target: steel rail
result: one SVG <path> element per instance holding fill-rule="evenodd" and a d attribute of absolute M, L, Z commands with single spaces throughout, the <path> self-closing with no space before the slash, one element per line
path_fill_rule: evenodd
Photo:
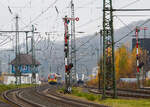
<path fill-rule="evenodd" d="M 34 107 L 44 107 L 44 106 L 34 102 L 30 101 L 26 99 L 22 96 L 21 97 L 22 92 L 23 91 L 19 89 L 15 89 L 13 90 L 9 90 L 2 93 L 3 98 L 9 102 L 13 105 L 16 105 L 18 107 L 23 107 L 23 104 L 18 101 L 19 102 L 14 101 L 14 99 L 10 98 L 8 95 L 8 94 L 16 92 L 15 96 L 16 96 L 17 99 L 21 100 L 21 101 L 30 105 Z M 25 105 L 26 105 L 26 104 L 25 103 Z"/>
<path fill-rule="evenodd" d="M 38 93 L 51 99 L 53 99 L 59 102 L 60 102 L 71 105 L 76 106 L 89 107 L 89 106 L 96 107 L 108 107 L 110 106 L 106 106 L 101 104 L 97 104 L 92 102 L 84 101 L 78 99 L 74 99 L 69 97 L 66 97 L 65 95 L 57 93 L 56 90 L 47 89 L 47 90 L 44 95 L 44 93 L 39 93 L 38 91 Z"/>

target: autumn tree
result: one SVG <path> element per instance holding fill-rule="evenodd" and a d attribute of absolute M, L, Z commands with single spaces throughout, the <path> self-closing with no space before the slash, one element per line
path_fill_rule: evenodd
<path fill-rule="evenodd" d="M 123 45 L 121 46 L 115 50 L 115 64 L 116 76 L 116 80 L 119 80 L 121 78 L 129 78 L 137 76 L 135 75 L 136 73 L 136 48 L 135 48 L 131 51 L 129 51 L 125 45 Z M 140 63 L 142 60 L 145 64 L 146 63 L 148 58 L 147 57 L 147 52 L 146 50 L 142 50 L 139 46 L 139 55 Z M 91 84 L 94 84 L 94 86 L 96 81 L 98 84 L 98 76 L 95 77 L 97 78 L 95 78 L 88 82 Z M 100 68 L 98 71 L 99 73 L 103 71 L 100 71 Z M 102 56 L 100 60 L 101 62 L 102 60 Z M 101 78 L 102 80 L 102 76 L 101 74 Z M 101 64 L 100 61 L 99 64 Z"/>
<path fill-rule="evenodd" d="M 122 46 L 118 48 L 115 52 L 115 62 L 116 74 L 117 80 L 121 78 L 121 77 L 125 77 L 123 78 L 127 77 L 131 77 L 132 71 L 132 63 L 131 59 L 132 61 L 131 54 L 127 49 L 124 44 L 123 46 L 122 44 Z"/>

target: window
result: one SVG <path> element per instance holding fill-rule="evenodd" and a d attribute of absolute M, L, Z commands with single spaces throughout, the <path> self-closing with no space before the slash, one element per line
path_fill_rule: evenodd
<path fill-rule="evenodd" d="M 23 64 L 22 69 L 23 70 L 25 70 L 23 71 L 27 70 L 27 66 L 24 66 Z"/>

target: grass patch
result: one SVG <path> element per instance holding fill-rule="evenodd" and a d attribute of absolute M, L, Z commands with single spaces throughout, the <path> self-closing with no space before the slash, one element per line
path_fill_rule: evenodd
<path fill-rule="evenodd" d="M 105 100 L 100 100 L 99 103 L 101 104 L 108 105 L 114 107 L 150 107 L 150 99 L 141 99 L 135 100 L 131 99 L 133 100 L 129 99 L 131 100 L 123 99 L 107 99 Z"/>
<path fill-rule="evenodd" d="M 99 97 L 98 95 L 95 95 L 91 93 L 82 92 L 82 89 L 80 88 L 74 88 L 73 86 L 72 91 L 72 95 L 79 96 L 77 97 L 82 97 L 88 100 L 92 101 L 96 101 Z"/>
<path fill-rule="evenodd" d="M 59 89 L 58 92 L 63 93 L 65 92 L 65 88 L 63 87 Z"/>
<path fill-rule="evenodd" d="M 0 93 L 4 92 L 4 91 L 18 88 L 24 88 L 34 86 L 36 85 L 27 84 L 17 85 L 9 84 L 11 85 L 6 85 L 0 84 Z"/>
<path fill-rule="evenodd" d="M 72 88 L 72 92 L 71 96 L 75 96 L 85 99 L 96 102 L 101 104 L 110 106 L 115 107 L 150 107 L 150 99 L 113 99 L 109 98 L 105 100 L 101 100 L 101 95 L 97 95 L 90 93 L 83 92 L 81 88 Z"/>

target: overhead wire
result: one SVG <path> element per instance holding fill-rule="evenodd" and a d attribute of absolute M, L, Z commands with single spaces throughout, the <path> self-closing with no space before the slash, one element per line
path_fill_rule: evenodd
<path fill-rule="evenodd" d="M 10 37 L 6 39 L 10 39 L 11 40 L 7 41 L 6 40 L 0 43 L 0 47 L 1 47 L 7 44 L 13 40 L 13 38 L 12 40 Z"/>
<path fill-rule="evenodd" d="M 87 42 L 82 44 L 79 48 L 80 48 L 86 44 L 86 43 L 90 41 L 89 39 Z M 52 51 L 52 47 L 51 45 L 51 49 Z M 99 19 L 98 17 L 97 19 Z M 94 21 L 94 20 L 93 19 L 93 21 Z M 91 22 L 91 21 L 90 20 L 90 22 Z M 86 22 L 86 24 L 87 24 L 87 23 Z M 84 26 L 84 25 L 83 24 L 83 26 Z M 93 37 L 92 38 L 93 40 Z"/>
<path fill-rule="evenodd" d="M 119 18 L 119 17 L 115 15 L 115 16 L 121 23 L 127 27 L 130 32 L 131 30 L 131 29 L 128 25 L 124 23 L 124 21 Z"/>
<path fill-rule="evenodd" d="M 58 0 L 56 0 L 51 4 L 43 11 L 32 20 L 31 20 L 29 24 L 28 24 L 21 29 L 23 29 L 27 27 L 31 24 L 38 19 L 50 9 Z"/>
<path fill-rule="evenodd" d="M 100 15 L 100 17 L 90 20 L 85 23 L 81 25 L 77 26 L 77 29 L 82 27 L 86 27 L 86 25 L 90 24 L 100 19 L 101 17 Z"/>
<path fill-rule="evenodd" d="M 48 46 L 46 46 L 46 48 L 41 51 L 47 51 L 45 50 L 49 49 L 49 40 L 48 42 Z M 43 38 L 43 37 L 37 42 L 35 43 L 38 44 Z M 53 43 L 52 44 L 56 41 L 56 40 L 57 39 L 53 40 Z M 57 20 L 58 19 L 54 20 L 57 21 Z M 48 36 L 50 35 L 49 33 Z M 50 38 L 49 36 L 48 38 Z M 45 41 L 45 43 L 46 43 L 46 42 Z"/>
<path fill-rule="evenodd" d="M 55 8 L 57 12 L 56 21 L 55 19 L 54 25 L 57 23 L 55 23 L 58 19 L 59 11 L 58 10 L 55 5 Z M 49 42 L 51 41 L 48 41 L 48 46 L 44 49 L 42 50 L 44 51 L 48 49 L 49 47 Z M 54 42 L 51 44 L 55 44 L 53 43 L 57 40 L 56 39 L 52 41 Z M 47 35 L 50 36 L 50 34 Z M 49 36 L 48 38 L 50 38 Z M 45 41 L 45 43 L 46 43 L 46 42 Z"/>
<path fill-rule="evenodd" d="M 86 45 L 86 44 L 97 36 L 97 32 L 96 34 L 92 36 L 85 42 L 78 47 L 77 47 L 75 51 L 78 51 L 82 46 Z"/>
<path fill-rule="evenodd" d="M 118 40 L 113 43 L 115 44 L 119 42 L 123 39 L 127 37 L 133 32 L 136 30 L 134 29 L 132 30 L 124 36 Z M 143 24 L 137 25 L 140 27 L 146 24 L 150 21 L 150 19 L 147 20 L 142 23 Z"/>
<path fill-rule="evenodd" d="M 0 45 L 4 43 L 6 40 L 10 39 L 10 34 L 8 37 L 1 42 L 0 41 Z"/>
<path fill-rule="evenodd" d="M 92 44 L 91 43 L 89 47 L 88 45 L 88 49 L 87 51 L 89 52 L 86 53 L 81 53 L 85 55 L 81 57 L 81 59 L 80 57 L 76 60 L 80 59 L 79 60 L 84 59 L 88 54 L 88 56 L 92 56 L 95 55 L 95 50 L 96 50 Z M 90 47 L 92 49 L 89 50 Z M 92 53 L 88 53 L 90 52 L 94 52 Z M 84 50 L 84 52 L 85 52 L 85 51 Z"/>
<path fill-rule="evenodd" d="M 141 0 L 135 0 L 131 2 L 119 8 L 122 8 L 120 9 L 128 7 L 140 1 Z"/>
<path fill-rule="evenodd" d="M 130 35 L 133 31 L 134 32 L 135 29 L 131 29 L 133 30 L 129 30 L 131 31 L 124 36 L 118 40 L 113 43 L 115 44 L 119 42 Z M 136 0 L 120 8 L 121 10 L 121 8 L 125 8 L 140 1 L 141 0 Z M 142 23 L 143 24 L 137 25 L 140 27 L 144 25 L 150 21 L 150 19 L 147 20 Z M 130 29 L 121 19 L 117 17 L 124 25 L 128 27 L 128 29 Z"/>
<path fill-rule="evenodd" d="M 116 15 L 114 16 L 125 17 L 149 17 L 150 15 Z"/>
<path fill-rule="evenodd" d="M 124 24 L 126 26 L 127 26 L 128 30 L 131 31 L 131 28 L 128 27 L 121 19 L 116 16 L 120 22 Z M 130 4 L 130 5 L 134 3 L 135 3 L 135 1 L 131 3 Z M 123 7 L 121 8 L 123 8 L 127 7 L 125 6 Z M 79 59 L 78 61 L 82 59 L 83 58 Z M 86 43 L 89 41 L 85 42 Z M 82 46 L 85 44 L 81 45 Z M 137 0 L 136 1 L 137 3 Z M 138 0 L 138 1 L 139 1 L 140 0 Z M 128 5 L 129 7 L 129 4 Z M 80 48 L 80 47 L 79 46 L 79 48 Z"/>

